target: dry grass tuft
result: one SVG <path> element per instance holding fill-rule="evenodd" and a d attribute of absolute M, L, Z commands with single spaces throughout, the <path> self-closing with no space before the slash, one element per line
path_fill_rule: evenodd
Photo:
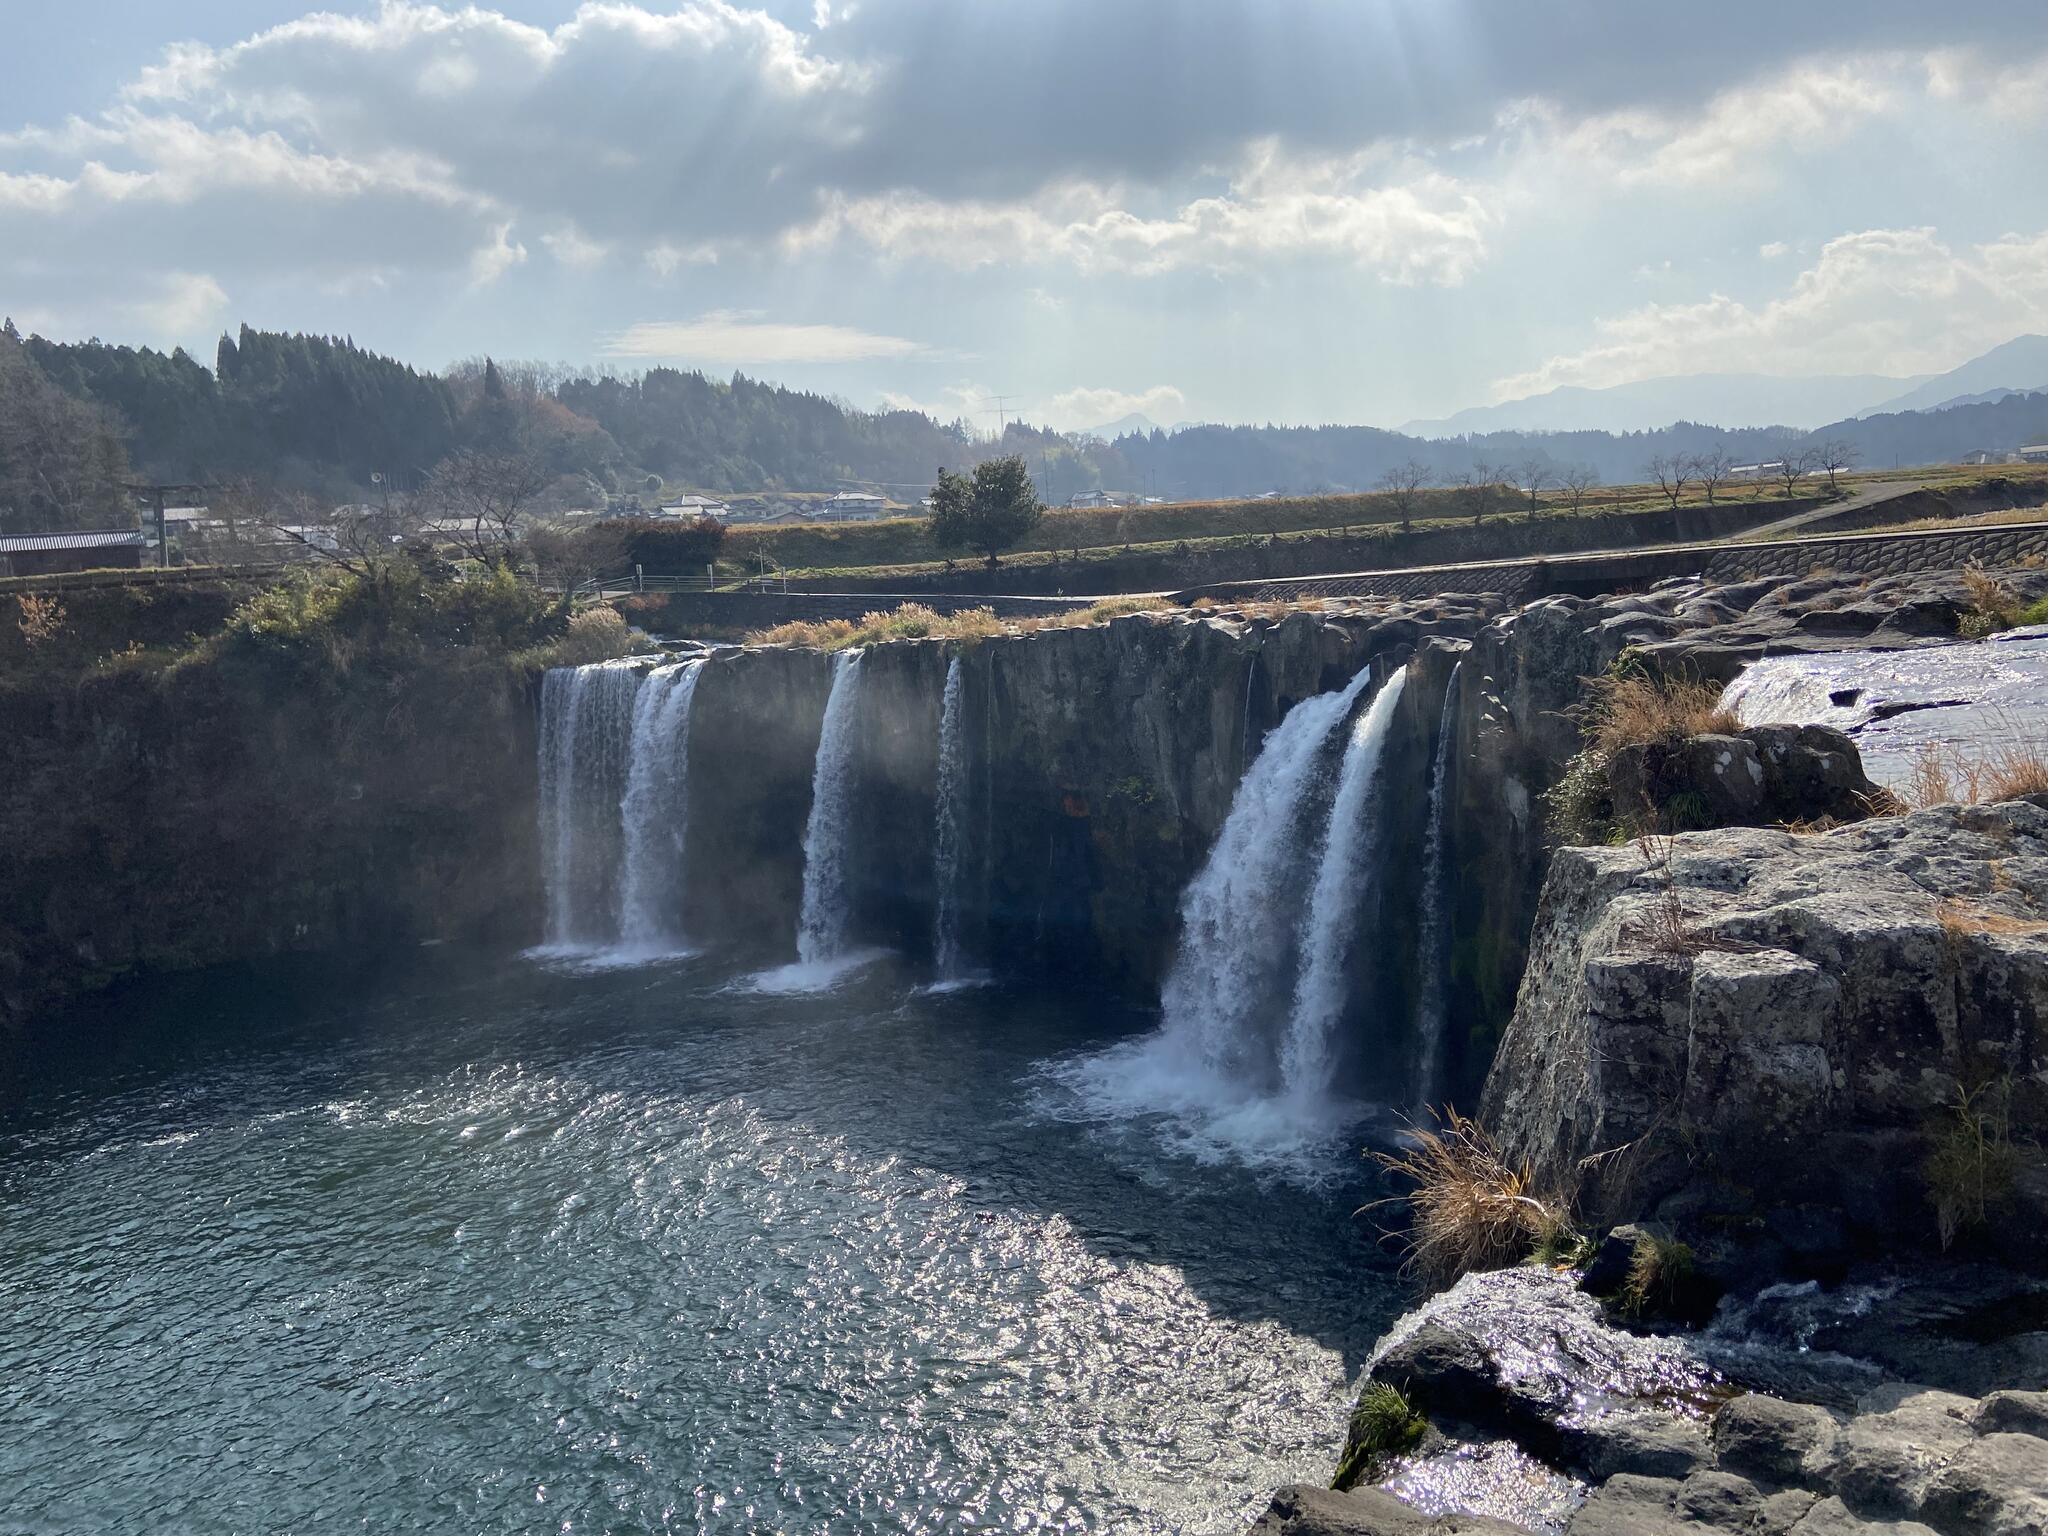
<path fill-rule="evenodd" d="M 2048 920 L 2022 918 L 1955 898 L 1942 898 L 1935 903 L 1935 917 L 1947 940 L 1953 945 L 1965 937 L 1977 935 L 2006 936 L 2030 936 L 2048 933 Z"/>
<path fill-rule="evenodd" d="M 1935 806 L 1994 803 L 2048 794 L 2048 747 L 2036 741 L 2010 741 L 1994 747 L 1975 757 L 1967 757 L 1951 746 L 1929 742 L 1916 757 L 1902 800 L 1902 808 L 1923 809 Z"/>
<path fill-rule="evenodd" d="M 1447 1107 L 1434 1128 L 1410 1127 L 1411 1145 L 1404 1153 L 1368 1153 L 1387 1173 L 1410 1180 L 1414 1187 L 1406 1199 L 1414 1218 L 1406 1236 L 1407 1254 L 1404 1266 L 1439 1284 L 1465 1273 L 1509 1267 L 1547 1243 L 1553 1245 L 1568 1224 L 1561 1204 L 1536 1196 L 1527 1162 L 1511 1165 L 1492 1138 L 1478 1123 Z"/>
<path fill-rule="evenodd" d="M 870 612 L 856 622 L 840 619 L 813 622 L 793 621 L 747 634 L 746 644 L 801 646 L 830 652 L 893 640 L 927 638 L 973 642 L 1000 635 L 1036 633 L 1043 630 L 1089 626 L 1131 613 L 1172 613 L 1170 605 L 1158 598 L 1117 597 L 1065 612 L 1005 621 L 988 608 L 973 608 L 945 615 L 922 603 L 906 603 L 893 610 Z"/>
<path fill-rule="evenodd" d="M 1588 696 L 1581 710 L 1581 728 L 1591 746 L 1608 754 L 1625 747 L 1675 741 L 1701 734 L 1731 734 L 1742 730 L 1742 723 L 1734 712 L 1721 706 L 1721 686 L 1703 681 L 1657 679 L 1637 670 L 1614 676 L 1585 679 Z"/>

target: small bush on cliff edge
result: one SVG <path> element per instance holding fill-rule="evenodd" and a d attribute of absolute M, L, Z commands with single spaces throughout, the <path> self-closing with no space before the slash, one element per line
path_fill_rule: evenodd
<path fill-rule="evenodd" d="M 1366 1155 L 1389 1174 L 1409 1180 L 1414 1187 L 1404 1198 L 1411 1214 L 1405 1265 L 1433 1282 L 1446 1282 L 1468 1272 L 1505 1268 L 1518 1263 L 1540 1247 L 1557 1245 L 1569 1226 L 1564 1202 L 1538 1197 L 1527 1162 L 1511 1164 L 1483 1126 L 1447 1107 L 1434 1128 L 1410 1127 L 1408 1148 L 1400 1153 L 1370 1152 Z M 1374 1205 L 1395 1203 L 1404 1197 L 1391 1197 Z"/>
<path fill-rule="evenodd" d="M 1743 729 L 1738 715 L 1721 705 L 1721 686 L 1705 681 L 1656 678 L 1633 666 L 1614 675 L 1582 679 L 1588 694 L 1578 713 L 1583 733 L 1591 746 L 1608 755 L 1627 747 L 1679 741 L 1700 734 L 1732 734 Z"/>
<path fill-rule="evenodd" d="M 1350 1417 L 1345 1448 L 1331 1486 L 1336 1491 L 1349 1490 L 1368 1474 L 1375 1474 L 1383 1461 L 1415 1447 L 1427 1430 L 1427 1419 L 1410 1404 L 1402 1390 L 1388 1382 L 1371 1382 L 1364 1388 Z"/>

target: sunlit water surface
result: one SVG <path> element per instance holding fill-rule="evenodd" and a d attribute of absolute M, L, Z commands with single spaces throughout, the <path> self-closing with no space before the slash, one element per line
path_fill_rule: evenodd
<path fill-rule="evenodd" d="M 989 987 L 932 995 L 885 961 L 823 996 L 745 989 L 706 962 L 570 975 L 522 964 L 481 978 L 449 967 L 401 980 L 224 977 L 127 996 L 12 1068 L 0 1114 L 0 1525 L 8 1531 L 1225 1531 L 1239 1529 L 1280 1481 L 1328 1478 L 1354 1370 L 1401 1300 L 1342 1183 L 1314 1193 L 1222 1163 L 1178 1159 L 1145 1126 L 1078 1122 L 1060 1112 L 1057 1063 L 1135 1035 L 1153 1022 L 1089 1000 L 1027 998 Z"/>

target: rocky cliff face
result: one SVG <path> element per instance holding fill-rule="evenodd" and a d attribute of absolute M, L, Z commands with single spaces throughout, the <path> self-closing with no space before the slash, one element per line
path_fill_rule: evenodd
<path fill-rule="evenodd" d="M 1152 997 L 1173 951 L 1180 893 L 1214 842 L 1241 776 L 1266 733 L 1302 698 L 1341 687 L 1366 664 L 1388 671 L 1424 650 L 1416 687 L 1406 691 L 1393 768 L 1402 784 L 1425 794 L 1437 714 L 1457 646 L 1490 615 L 1485 603 L 1458 600 L 1431 604 L 1355 603 L 1331 614 L 1132 616 L 1103 625 L 957 642 L 904 641 L 870 647 L 862 662 L 853 861 L 856 937 L 921 957 L 930 944 L 939 717 L 949 661 L 961 660 L 968 862 L 961 925 L 975 959 L 1008 974 L 1081 978 Z M 692 934 L 772 949 L 792 934 L 802 885 L 802 838 L 832 659 L 819 652 L 762 647 L 714 653 L 699 684 L 691 731 Z M 1419 865 L 1420 805 L 1400 826 L 1403 869 Z"/>
<path fill-rule="evenodd" d="M 1752 828 L 1690 834 L 1643 846 L 1559 849 L 1551 864 L 1518 1003 L 1487 1080 L 1481 1114 L 1507 1147 L 1599 1221 L 1663 1211 L 1701 1227 L 1739 1228 L 1787 1253 L 1838 1254 L 1849 1238 L 1882 1245 L 1933 1246 L 1943 1201 L 1988 1195 L 1991 1207 L 1971 1209 L 1981 1241 L 2021 1258 L 2039 1252 L 2048 1191 L 2036 1143 L 2048 1123 L 2048 806 L 2024 801 L 1873 820 L 1809 836 Z M 1944 1190 L 1938 1155 L 1951 1140 L 1997 1142 L 1995 1190 Z"/>

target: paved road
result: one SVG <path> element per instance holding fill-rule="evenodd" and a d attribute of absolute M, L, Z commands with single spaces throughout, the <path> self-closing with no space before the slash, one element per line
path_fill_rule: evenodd
<path fill-rule="evenodd" d="M 1828 524 L 1879 504 L 1927 489 L 1932 481 L 1888 482 L 1870 486 L 1843 499 L 1749 531 L 1736 537 L 1744 541 L 1765 538 L 1793 537 L 1812 524 Z"/>

